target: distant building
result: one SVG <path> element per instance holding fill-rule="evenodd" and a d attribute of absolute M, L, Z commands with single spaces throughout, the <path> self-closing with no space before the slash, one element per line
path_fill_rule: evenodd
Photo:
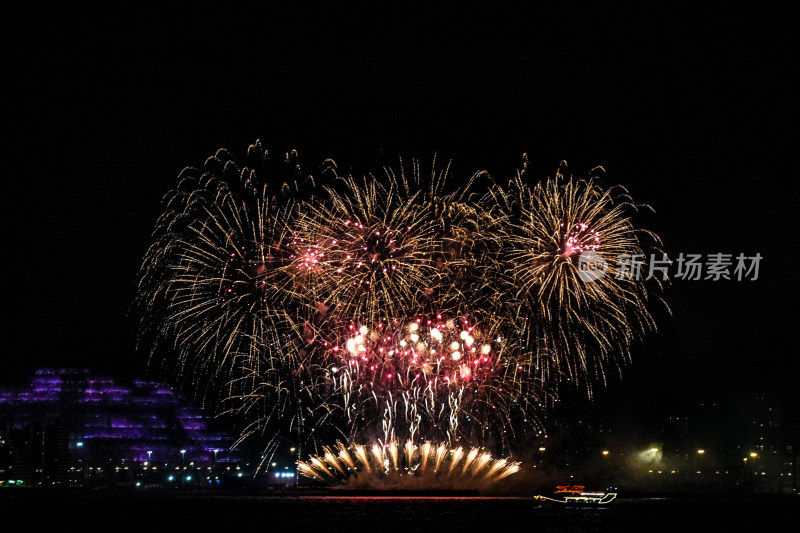
<path fill-rule="evenodd" d="M 173 481 L 216 482 L 221 472 L 230 471 L 237 459 L 228 451 L 233 440 L 223 431 L 211 429 L 206 415 L 179 397 L 167 384 L 138 380 L 123 382 L 91 374 L 88 370 L 40 369 L 26 388 L 0 388 L 0 482 L 31 485 L 82 484 L 93 480 L 141 482 L 142 478 L 151 482 Z"/>

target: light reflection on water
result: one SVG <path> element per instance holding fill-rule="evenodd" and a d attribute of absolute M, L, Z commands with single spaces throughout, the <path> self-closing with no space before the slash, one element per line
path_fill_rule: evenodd
<path fill-rule="evenodd" d="M 618 532 L 622 531 L 686 533 L 698 527 L 714 527 L 713 531 L 729 530 L 734 531 L 771 529 L 784 516 L 796 516 L 798 501 L 785 498 L 727 497 L 673 498 L 620 498 L 610 506 L 582 508 L 544 506 L 530 498 L 510 497 L 297 496 L 280 497 L 242 494 L 120 493 L 106 492 L 84 493 L 64 493 L 56 496 L 30 491 L 9 498 L 9 491 L 0 491 L 0 511 L 35 516 L 40 525 L 74 523 L 84 523 L 83 530 L 108 531 L 107 526 L 114 523 L 86 518 L 109 514 L 119 520 L 128 520 L 134 515 L 148 526 L 143 531 L 235 531 L 245 533 L 252 527 L 257 531 L 318 531 L 322 533 L 368 531 L 374 533 L 399 531 L 414 533 L 418 531 L 508 533 L 524 530 L 534 532 Z M 41 513 L 44 508 L 55 509 L 52 513 Z"/>

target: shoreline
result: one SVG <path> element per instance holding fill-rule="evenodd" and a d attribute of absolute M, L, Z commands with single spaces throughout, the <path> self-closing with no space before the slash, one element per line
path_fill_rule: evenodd
<path fill-rule="evenodd" d="M 33 497 L 47 497 L 116 498 L 146 499 L 159 498 L 190 499 L 240 498 L 293 499 L 308 497 L 345 498 L 468 498 L 495 499 L 532 499 L 538 493 L 532 490 L 530 494 L 514 493 L 507 494 L 483 492 L 476 490 L 404 490 L 309 488 L 301 488 L 285 490 L 247 489 L 202 489 L 144 488 L 111 487 L 105 488 L 66 487 L 7 487 L 0 490 L 0 500 Z M 617 498 L 624 500 L 669 499 L 673 500 L 688 499 L 753 500 L 800 499 L 800 493 L 758 493 L 735 491 L 718 492 L 720 491 L 665 492 L 623 491 Z"/>

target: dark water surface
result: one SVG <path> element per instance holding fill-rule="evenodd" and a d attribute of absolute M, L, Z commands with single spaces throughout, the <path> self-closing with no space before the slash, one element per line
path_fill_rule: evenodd
<path fill-rule="evenodd" d="M 140 531 L 293 531 L 348 532 L 420 531 L 505 533 L 512 530 L 537 532 L 636 531 L 647 533 L 655 531 L 692 532 L 698 528 L 710 528 L 714 531 L 795 531 L 800 519 L 800 497 L 727 497 L 621 498 L 608 507 L 594 508 L 541 507 L 532 498 L 437 497 L 343 497 L 321 496 L 281 497 L 244 495 L 212 495 L 153 493 L 58 493 L 0 490 L 0 516 L 19 519 L 23 527 L 66 529 L 70 531 L 112 531 L 133 529 Z"/>

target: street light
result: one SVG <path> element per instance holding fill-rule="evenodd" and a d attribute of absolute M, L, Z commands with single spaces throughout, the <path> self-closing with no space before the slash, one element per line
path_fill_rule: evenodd
<path fill-rule="evenodd" d="M 218 449 L 213 449 L 214 457 L 212 468 L 212 477 L 216 477 L 217 457 Z"/>
<path fill-rule="evenodd" d="M 705 453 L 705 449 L 698 449 L 696 453 L 697 453 L 696 467 L 697 469 L 696 473 L 701 475 L 702 471 L 702 467 L 704 466 L 702 459 Z"/>
<path fill-rule="evenodd" d="M 186 451 L 185 449 L 181 449 L 180 452 L 182 456 L 182 466 L 185 470 L 185 455 Z"/>
<path fill-rule="evenodd" d="M 297 484 L 298 480 L 298 476 L 297 463 L 294 456 L 296 449 L 295 447 L 290 447 L 291 460 L 294 466 L 293 484 Z"/>

